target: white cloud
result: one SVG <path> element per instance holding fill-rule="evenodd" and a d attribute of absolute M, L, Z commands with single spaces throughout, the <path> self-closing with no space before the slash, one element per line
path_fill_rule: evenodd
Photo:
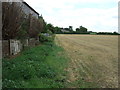
<path fill-rule="evenodd" d="M 51 23 L 57 26 L 69 27 L 67 26 L 71 25 L 75 28 L 80 27 L 78 26 L 82 25 L 88 28 L 89 30 L 94 31 L 117 31 L 118 23 L 117 18 L 113 18 L 119 15 L 118 14 L 117 4 L 119 0 L 37 0 L 35 3 L 35 0 L 24 0 L 29 4 L 37 11 L 41 14 L 43 14 L 44 19 L 49 23 Z M 112 2 L 116 3 L 116 6 L 111 8 L 111 7 L 106 8 L 108 9 L 100 8 L 76 8 L 75 10 L 75 4 L 82 3 L 86 4 L 89 3 L 98 3 L 100 4 L 105 3 L 109 3 Z"/>

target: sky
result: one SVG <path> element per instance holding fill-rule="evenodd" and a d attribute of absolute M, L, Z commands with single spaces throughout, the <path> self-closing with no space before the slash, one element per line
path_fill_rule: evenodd
<path fill-rule="evenodd" d="M 117 31 L 118 33 L 118 1 L 120 0 L 25 0 L 28 4 L 36 10 L 41 16 L 41 13 L 43 17 L 47 23 L 50 23 L 54 25 L 55 26 L 63 27 L 65 28 L 71 26 L 73 26 L 73 29 L 80 28 L 78 27 L 82 25 L 88 29 L 88 31 L 103 32 L 112 32 Z"/>

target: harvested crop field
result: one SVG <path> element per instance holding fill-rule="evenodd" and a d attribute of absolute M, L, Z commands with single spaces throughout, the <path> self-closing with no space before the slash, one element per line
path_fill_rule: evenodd
<path fill-rule="evenodd" d="M 58 34 L 60 35 L 56 35 L 56 39 L 57 43 L 62 46 L 65 50 L 67 54 L 70 59 L 69 61 L 69 65 L 67 69 L 66 69 L 68 73 L 68 82 L 74 82 L 77 80 L 81 80 L 81 79 L 87 82 L 95 82 L 99 87 L 106 88 L 113 88 L 118 87 L 118 36 L 106 35 L 66 35 Z M 74 85 L 70 87 L 78 87 L 81 85 Z M 94 87 L 96 86 L 91 86 Z"/>

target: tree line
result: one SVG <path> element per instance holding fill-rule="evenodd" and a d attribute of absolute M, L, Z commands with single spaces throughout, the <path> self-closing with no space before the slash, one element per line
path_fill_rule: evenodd
<path fill-rule="evenodd" d="M 73 26 L 69 26 L 69 28 L 65 28 L 55 27 L 55 29 L 54 29 L 56 34 L 85 34 L 98 35 L 120 35 L 119 33 L 115 31 L 113 32 L 99 32 L 87 31 L 89 30 L 85 27 L 81 26 L 80 27 L 75 29 L 75 32 L 72 27 Z M 69 32 L 64 32 L 62 31 L 63 29 L 67 31 Z"/>

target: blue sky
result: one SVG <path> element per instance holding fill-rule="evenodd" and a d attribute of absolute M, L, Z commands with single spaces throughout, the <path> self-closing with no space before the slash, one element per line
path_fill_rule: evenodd
<path fill-rule="evenodd" d="M 43 17 L 47 23 L 51 23 L 55 26 L 66 27 L 73 26 L 74 29 L 77 28 L 82 25 L 83 26 L 87 28 L 88 28 L 89 31 L 104 32 L 111 32 L 118 31 L 118 1 L 120 0 L 25 0 L 26 2 L 38 12 L 43 15 Z"/>

